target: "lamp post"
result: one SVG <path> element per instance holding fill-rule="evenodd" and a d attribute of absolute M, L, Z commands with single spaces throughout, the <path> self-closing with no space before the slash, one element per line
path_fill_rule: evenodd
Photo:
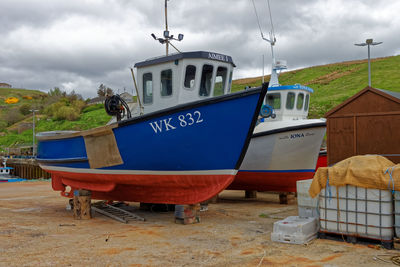
<path fill-rule="evenodd" d="M 33 110 L 29 110 L 33 113 L 33 139 L 32 154 L 34 158 L 35 155 L 35 112 L 39 111 L 40 110 L 31 109 Z"/>
<path fill-rule="evenodd" d="M 364 43 L 355 44 L 353 45 L 360 46 L 368 46 L 368 84 L 371 88 L 371 74 L 370 57 L 370 46 L 372 45 L 374 45 L 372 46 L 381 44 L 384 42 L 373 42 L 373 41 L 372 37 L 371 39 L 366 39 L 366 42 Z"/>

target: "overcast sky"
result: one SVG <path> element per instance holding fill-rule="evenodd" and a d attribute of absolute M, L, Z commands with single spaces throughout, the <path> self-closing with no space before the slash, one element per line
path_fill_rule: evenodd
<path fill-rule="evenodd" d="M 86 98 L 96 96 L 96 90 L 102 83 L 122 93 L 125 87 L 128 92 L 134 91 L 129 68 L 136 62 L 165 54 L 165 47 L 151 38 L 151 33 L 161 36 L 164 29 L 164 0 L 53 0 L 49 1 L 35 0 L 0 0 L 0 82 L 6 82 L 17 88 L 38 89 L 46 91 L 57 86 L 68 92 L 74 90 Z M 294 69 L 311 66 L 357 59 L 367 58 L 367 48 L 352 45 L 370 38 L 384 43 L 371 49 L 371 57 L 391 56 L 400 54 L 400 15 L 400 0 L 270 0 L 274 27 L 277 41 L 275 48 L 276 59 L 286 59 L 289 69 Z M 269 45 L 260 39 L 260 34 L 251 0 L 169 0 L 168 5 L 168 21 L 170 32 L 175 35 L 184 33 L 184 41 L 174 44 L 182 51 L 193 51 L 204 50 L 231 55 L 237 66 L 234 73 L 234 78 L 261 76 L 262 55 L 265 55 L 266 75 L 270 72 L 271 55 Z M 260 17 L 262 27 L 265 34 L 271 29 L 266 0 L 254 0 Z"/>

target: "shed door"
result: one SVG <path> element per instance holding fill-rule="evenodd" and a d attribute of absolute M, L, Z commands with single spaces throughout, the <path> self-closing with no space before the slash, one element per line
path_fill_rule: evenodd
<path fill-rule="evenodd" d="M 328 121 L 328 165 L 330 165 L 352 156 L 355 154 L 354 131 L 354 117 L 342 117 L 340 118 L 330 118 Z"/>

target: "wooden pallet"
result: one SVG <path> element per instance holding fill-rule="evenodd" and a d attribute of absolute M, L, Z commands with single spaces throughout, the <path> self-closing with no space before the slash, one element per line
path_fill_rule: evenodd
<path fill-rule="evenodd" d="M 394 249 L 399 250 L 400 250 L 400 238 L 394 238 L 393 241 L 393 245 Z"/>
<path fill-rule="evenodd" d="M 393 240 L 383 240 L 371 238 L 364 237 L 348 234 L 344 234 L 328 232 L 320 232 L 322 231 L 318 232 L 318 238 L 323 239 L 339 241 L 356 244 L 371 245 L 380 245 L 385 248 L 388 249 L 393 249 L 394 245 L 394 244 Z"/>

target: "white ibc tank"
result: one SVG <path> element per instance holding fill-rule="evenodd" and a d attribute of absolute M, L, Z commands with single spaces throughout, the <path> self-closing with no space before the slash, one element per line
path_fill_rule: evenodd
<path fill-rule="evenodd" d="M 308 242 L 317 237 L 318 229 L 318 219 L 313 217 L 305 218 L 301 218 L 297 216 L 290 216 L 285 219 L 280 221 L 275 222 L 273 228 L 273 232 L 271 235 L 271 240 L 277 242 L 289 243 L 294 244 L 303 244 Z"/>
<path fill-rule="evenodd" d="M 313 180 L 314 179 L 309 179 L 305 180 L 300 180 L 296 182 L 297 196 L 298 209 L 298 213 L 299 217 L 303 218 L 304 217 L 318 217 L 318 211 L 317 207 L 318 203 L 318 197 L 312 198 L 311 197 L 308 192 L 310 187 Z"/>
<path fill-rule="evenodd" d="M 322 190 L 319 197 L 320 231 L 325 232 L 336 233 L 389 241 L 393 239 L 393 198 L 391 192 L 387 190 L 369 189 L 349 185 L 339 187 L 338 192 L 336 186 L 331 186 Z"/>
<path fill-rule="evenodd" d="M 396 237 L 400 237 L 400 193 L 399 191 L 395 191 L 394 198 L 395 199 L 394 203 L 395 225 L 395 233 Z"/>

